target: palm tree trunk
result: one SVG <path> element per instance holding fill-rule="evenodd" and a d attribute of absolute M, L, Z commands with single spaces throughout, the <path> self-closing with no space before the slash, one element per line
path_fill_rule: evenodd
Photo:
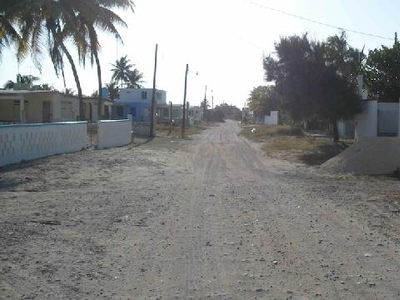
<path fill-rule="evenodd" d="M 62 42 L 61 41 L 60 45 L 68 60 L 71 66 L 73 73 L 75 81 L 77 87 L 79 103 L 79 115 L 78 119 L 80 120 L 84 120 L 83 98 L 82 91 L 77 70 L 71 55 L 70 54 L 68 50 Z"/>
<path fill-rule="evenodd" d="M 102 107 L 103 103 L 102 98 L 102 86 L 101 71 L 100 60 L 99 62 L 98 53 L 96 52 L 94 52 L 94 56 L 96 61 L 97 68 L 98 82 L 98 116 L 99 120 L 101 119 L 102 115 Z"/>

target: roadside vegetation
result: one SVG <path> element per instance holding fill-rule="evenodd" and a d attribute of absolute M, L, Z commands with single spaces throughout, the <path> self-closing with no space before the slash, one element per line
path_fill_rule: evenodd
<path fill-rule="evenodd" d="M 307 165 L 319 165 L 335 156 L 352 144 L 353 140 L 343 140 L 338 143 L 334 143 L 331 138 L 326 136 L 305 132 L 301 128 L 287 125 L 268 126 L 250 125 L 242 126 L 241 134 L 248 139 L 262 144 L 261 148 L 266 155 L 272 157 L 289 161 L 303 163 Z"/>
<path fill-rule="evenodd" d="M 398 60 L 400 53 L 400 44 L 395 33 L 394 43 L 392 47 L 383 46 L 366 54 L 363 49 L 357 49 L 348 44 L 345 32 L 332 36 L 323 41 L 311 40 L 308 35 L 282 37 L 275 44 L 275 51 L 264 57 L 263 64 L 267 85 L 255 87 L 251 90 L 247 102 L 249 111 L 243 111 L 242 122 L 260 124 L 264 122 L 264 117 L 270 115 L 272 111 L 279 111 L 280 122 L 288 124 L 313 124 L 312 128 L 327 132 L 338 145 L 340 139 L 338 121 L 345 121 L 349 128 L 354 125 L 354 117 L 362 111 L 361 98 L 375 99 L 379 102 L 398 102 L 400 94 L 399 79 L 400 70 Z M 352 135 L 349 131 L 345 135 Z"/>

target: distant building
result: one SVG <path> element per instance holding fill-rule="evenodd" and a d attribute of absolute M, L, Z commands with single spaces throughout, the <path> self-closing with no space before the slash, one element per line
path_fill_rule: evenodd
<path fill-rule="evenodd" d="M 142 89 L 134 89 L 129 88 L 125 89 L 121 89 L 119 99 L 116 99 L 114 103 L 115 103 L 114 111 L 112 115 L 117 118 L 127 118 L 128 114 L 132 115 L 133 121 L 140 122 L 149 122 L 151 118 L 151 105 L 153 93 L 153 90 L 144 88 Z M 157 107 L 165 107 L 167 104 L 166 95 L 166 91 L 160 90 L 156 90 L 155 98 Z"/>
<path fill-rule="evenodd" d="M 4 124 L 21 123 L 45 123 L 67 121 L 76 121 L 79 116 L 79 101 L 77 97 L 64 94 L 57 91 L 37 90 L 38 91 L 18 90 L 0 90 L 0 123 Z"/>
<path fill-rule="evenodd" d="M 111 100 L 104 98 L 102 100 L 102 104 L 101 115 L 99 119 L 98 112 L 98 101 L 99 103 L 98 97 L 84 97 L 83 100 L 83 116 L 82 120 L 95 122 L 101 119 L 106 120 L 111 119 L 112 115 L 112 111 L 114 106 L 114 104 Z"/>

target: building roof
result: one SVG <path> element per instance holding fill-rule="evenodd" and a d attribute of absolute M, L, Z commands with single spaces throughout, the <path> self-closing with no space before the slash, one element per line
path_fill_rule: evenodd
<path fill-rule="evenodd" d="M 77 98 L 77 97 L 72 95 L 68 95 L 64 93 L 60 92 L 56 90 L 0 90 L 0 96 L 14 96 L 32 94 L 60 94 L 64 96 L 69 97 Z"/>

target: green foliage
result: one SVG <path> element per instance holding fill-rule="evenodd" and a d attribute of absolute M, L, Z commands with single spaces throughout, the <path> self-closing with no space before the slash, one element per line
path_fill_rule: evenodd
<path fill-rule="evenodd" d="M 143 81 L 143 74 L 138 71 L 134 66 L 127 57 L 127 54 L 115 62 L 115 64 L 111 64 L 113 68 L 111 69 L 112 73 L 113 71 L 112 80 L 118 82 L 128 88 L 142 88 L 141 84 Z"/>
<path fill-rule="evenodd" d="M 355 76 L 360 65 L 359 61 L 355 59 L 356 50 L 348 46 L 343 33 L 341 37 L 336 36 L 329 38 L 327 42 L 319 42 L 309 41 L 307 35 L 282 38 L 275 46 L 278 60 L 270 56 L 264 58 L 264 67 L 267 81 L 274 81 L 276 85 L 276 91 L 280 94 L 282 101 L 282 108 L 287 111 L 293 120 L 297 121 L 301 120 L 305 121 L 317 118 L 331 123 L 333 127 L 334 141 L 338 141 L 337 120 L 350 118 L 360 111 L 360 99 L 357 92 Z"/>
<path fill-rule="evenodd" d="M 118 86 L 116 82 L 112 82 L 108 84 L 106 84 L 106 86 L 108 89 L 108 95 L 109 99 L 113 101 L 114 100 L 119 98 L 119 90 Z"/>
<path fill-rule="evenodd" d="M 20 90 L 52 90 L 52 87 L 48 84 L 38 84 L 40 85 L 33 84 L 41 78 L 35 76 L 29 75 L 25 75 L 17 74 L 16 78 L 16 82 L 12 81 L 13 80 L 8 80 L 4 86 L 5 89 Z"/>
<path fill-rule="evenodd" d="M 218 115 L 219 114 L 221 119 L 227 119 L 240 120 L 241 118 L 241 110 L 235 106 L 234 105 L 230 105 L 226 103 L 222 103 L 224 104 L 218 105 L 214 108 L 215 113 L 216 111 Z"/>
<path fill-rule="evenodd" d="M 391 101 L 395 101 L 397 102 L 400 97 L 400 44 L 396 38 L 394 43 L 391 48 L 383 46 L 379 49 L 371 50 L 368 57 L 365 68 L 365 80 L 371 97 L 376 97 L 380 101 L 384 102 Z"/>
<path fill-rule="evenodd" d="M 129 9 L 133 11 L 134 5 L 133 0 L 70 0 L 66 1 L 48 0 L 2 0 L 0 4 L 0 11 L 4 13 L 0 18 L 0 50 L 12 40 L 16 40 L 18 44 L 16 53 L 18 58 L 22 59 L 30 52 L 36 67 L 41 69 L 40 57 L 44 50 L 48 51 L 57 75 L 61 74 L 64 78 L 64 56 L 66 56 L 71 66 L 77 87 L 80 104 L 81 116 L 83 111 L 82 91 L 76 66 L 71 54 L 66 45 L 66 40 L 70 41 L 77 53 L 79 62 L 84 66 L 88 57 L 92 65 L 96 62 L 97 68 L 99 92 L 101 88 L 101 70 L 98 55 L 100 44 L 98 37 L 98 30 L 111 33 L 121 41 L 116 25 L 121 25 L 126 27 L 126 23 L 111 9 L 116 8 Z"/>
<path fill-rule="evenodd" d="M 248 104 L 249 108 L 253 111 L 255 117 L 261 117 L 265 115 L 269 115 L 271 111 L 278 110 L 279 104 L 278 95 L 276 91 L 276 86 L 259 86 L 254 88 L 250 93 L 250 96 L 248 100 Z"/>

